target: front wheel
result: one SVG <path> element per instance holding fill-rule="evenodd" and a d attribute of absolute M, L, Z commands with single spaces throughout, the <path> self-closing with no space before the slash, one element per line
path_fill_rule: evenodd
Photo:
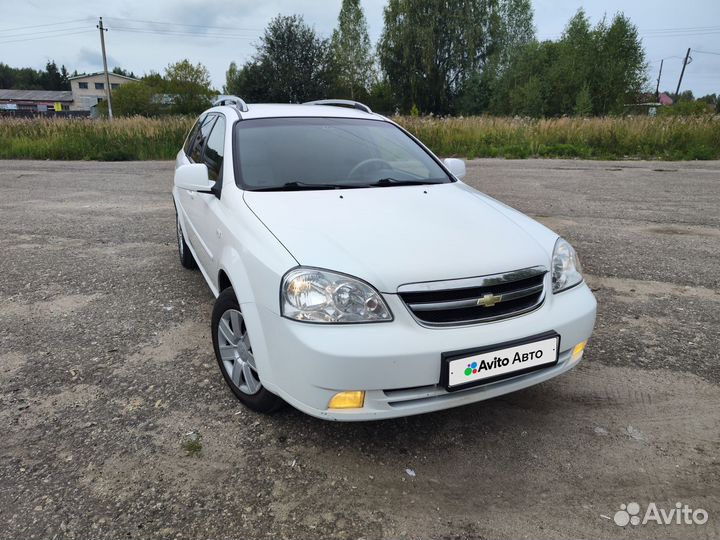
<path fill-rule="evenodd" d="M 263 387 L 259 377 L 246 324 L 238 303 L 232 288 L 225 288 L 217 299 L 213 310 L 211 327 L 213 343 L 216 357 L 222 374 L 226 382 L 238 399 L 247 407 L 258 412 L 269 413 L 281 407 L 284 403 L 281 398 L 273 394 Z"/>

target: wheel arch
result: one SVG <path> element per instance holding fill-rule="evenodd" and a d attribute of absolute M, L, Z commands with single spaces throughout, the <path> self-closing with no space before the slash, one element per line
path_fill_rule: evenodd
<path fill-rule="evenodd" d="M 230 246 L 226 246 L 222 251 L 218 267 L 219 267 L 217 276 L 218 294 L 228 287 L 232 287 L 239 304 L 254 302 L 255 298 L 250 283 L 247 268 L 236 250 Z"/>
<path fill-rule="evenodd" d="M 258 310 L 259 307 L 250 281 L 247 267 L 236 250 L 228 246 L 223 250 L 217 277 L 219 290 L 218 294 L 228 287 L 232 287 L 246 323 L 252 344 L 257 366 L 264 386 L 272 390 L 275 386 L 273 373 L 266 341 L 266 337 Z"/>
<path fill-rule="evenodd" d="M 226 272 L 221 268 L 218 273 L 218 288 L 219 292 L 221 292 L 228 287 L 232 287 L 232 283 Z"/>

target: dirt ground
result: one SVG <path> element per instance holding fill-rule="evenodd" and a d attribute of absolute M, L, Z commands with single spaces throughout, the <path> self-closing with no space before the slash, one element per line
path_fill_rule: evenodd
<path fill-rule="evenodd" d="M 599 304 L 597 327 L 583 362 L 570 373 L 527 390 L 475 405 L 417 417 L 373 423 L 336 424 L 314 419 L 288 408 L 268 418 L 246 411 L 235 399 L 222 380 L 212 352 L 208 325 L 213 299 L 199 272 L 182 270 L 177 259 L 171 197 L 172 163 L 0 162 L 0 537 L 5 538 L 405 538 L 553 538 L 720 538 L 720 162 L 689 163 L 477 160 L 470 163 L 467 182 L 557 230 L 576 246 Z M 612 519 L 622 503 L 672 509 L 677 501 L 708 513 L 705 525 L 616 525 Z"/>

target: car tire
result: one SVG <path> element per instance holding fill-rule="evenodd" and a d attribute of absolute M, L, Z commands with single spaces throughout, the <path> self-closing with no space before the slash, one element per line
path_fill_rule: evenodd
<path fill-rule="evenodd" d="M 197 269 L 197 264 L 184 238 L 182 227 L 177 210 L 176 211 L 176 228 L 178 251 L 181 264 L 185 269 Z"/>
<path fill-rule="evenodd" d="M 284 402 L 281 398 L 270 392 L 263 386 L 256 368 L 250 339 L 240 307 L 232 288 L 228 287 L 222 291 L 216 300 L 213 311 L 211 326 L 213 345 L 217 361 L 224 379 L 239 401 L 252 410 L 263 413 L 270 413 L 282 407 Z"/>

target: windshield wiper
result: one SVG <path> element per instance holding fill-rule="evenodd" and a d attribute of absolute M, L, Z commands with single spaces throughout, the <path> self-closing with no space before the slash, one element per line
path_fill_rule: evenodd
<path fill-rule="evenodd" d="M 445 182 L 440 181 L 422 180 L 401 180 L 389 177 L 387 178 L 383 178 L 369 184 L 368 185 L 372 187 L 404 186 L 421 185 L 440 184 Z"/>
<path fill-rule="evenodd" d="M 260 191 L 264 192 L 271 191 L 289 191 L 312 190 L 345 189 L 368 187 L 368 184 L 330 184 L 324 183 L 320 184 L 310 183 L 299 181 L 291 181 L 281 185 L 262 188 L 252 189 L 252 191 Z"/>

